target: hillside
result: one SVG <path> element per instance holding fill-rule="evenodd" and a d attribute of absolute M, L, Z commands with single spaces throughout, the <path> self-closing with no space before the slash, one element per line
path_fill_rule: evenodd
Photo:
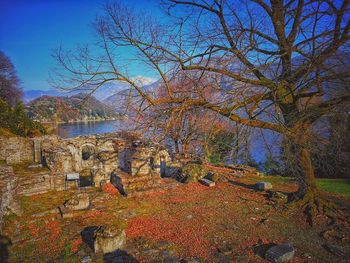
<path fill-rule="evenodd" d="M 45 96 L 66 97 L 70 97 L 80 93 L 81 91 L 80 92 L 76 90 L 66 91 L 55 89 L 50 89 L 46 90 L 24 90 L 23 102 L 28 103 L 40 97 Z M 122 83 L 116 82 L 112 82 L 114 83 L 107 83 L 95 91 L 92 95 L 99 100 L 103 100 L 110 96 L 111 96 L 119 91 L 127 88 L 127 85 Z M 82 92 L 88 93 L 92 92 L 91 91 L 91 89 L 87 89 Z"/>
<path fill-rule="evenodd" d="M 135 89 L 131 88 L 126 88 L 116 92 L 112 95 L 107 97 L 108 98 L 103 99 L 103 103 L 104 103 L 109 106 L 121 115 L 129 114 L 131 113 L 126 111 L 130 105 L 134 105 L 139 104 L 140 100 L 140 96 L 139 94 Z M 148 94 L 153 94 L 159 86 L 160 84 L 161 86 L 161 81 L 157 81 L 150 84 L 146 85 L 142 87 L 143 92 L 144 92 Z"/>
<path fill-rule="evenodd" d="M 107 119 L 112 118 L 117 116 L 116 112 L 112 108 L 93 97 L 90 97 L 84 100 L 85 94 L 79 93 L 81 94 L 74 95 L 70 97 L 44 96 L 38 98 L 29 103 L 28 108 L 29 113 L 31 117 L 37 120 L 44 122 L 69 122 L 91 120 L 96 120 Z"/>

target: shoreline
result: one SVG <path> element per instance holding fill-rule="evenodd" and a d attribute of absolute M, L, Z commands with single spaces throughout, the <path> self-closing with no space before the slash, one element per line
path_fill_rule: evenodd
<path fill-rule="evenodd" d="M 65 121 L 51 122 L 46 122 L 40 121 L 43 125 L 58 126 L 60 124 L 71 124 L 82 123 L 95 122 L 112 121 L 124 120 L 126 118 L 124 117 L 118 117 L 120 118 L 115 118 L 101 119 L 97 119 L 79 120 L 64 122 Z"/>

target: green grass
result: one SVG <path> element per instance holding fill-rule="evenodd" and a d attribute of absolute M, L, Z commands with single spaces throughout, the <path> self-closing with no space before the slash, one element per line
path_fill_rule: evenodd
<path fill-rule="evenodd" d="M 336 193 L 350 198 L 350 179 L 317 179 L 317 184 L 320 189 L 320 190 L 333 193 Z"/>
<path fill-rule="evenodd" d="M 348 198 L 350 198 L 350 179 L 325 179 L 321 178 L 323 179 L 315 179 L 317 180 L 317 184 L 319 188 L 321 191 L 333 193 L 342 195 Z M 256 177 L 252 178 L 252 180 L 258 182 L 258 181 L 262 181 L 271 182 L 272 184 L 277 183 L 287 184 L 293 182 L 294 178 L 290 177 L 274 176 L 264 176 L 262 177 Z"/>

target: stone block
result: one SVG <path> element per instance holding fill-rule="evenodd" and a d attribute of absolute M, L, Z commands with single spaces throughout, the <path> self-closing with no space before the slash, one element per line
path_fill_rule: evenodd
<path fill-rule="evenodd" d="M 80 260 L 81 263 L 88 263 L 92 262 L 92 261 L 91 257 L 87 255 L 87 256 L 82 257 Z"/>
<path fill-rule="evenodd" d="M 272 189 L 272 184 L 268 182 L 260 182 L 256 183 L 255 187 L 257 190 L 264 191 Z"/>
<path fill-rule="evenodd" d="M 215 182 L 211 181 L 212 180 L 204 179 L 205 178 L 201 179 L 200 178 L 199 182 L 204 185 L 210 187 L 211 187 L 215 186 Z"/>
<path fill-rule="evenodd" d="M 82 193 L 78 194 L 71 199 L 65 202 L 64 206 L 72 210 L 84 210 L 89 208 L 90 204 L 90 198 L 88 194 L 86 193 Z"/>
<path fill-rule="evenodd" d="M 42 168 L 44 166 L 40 163 L 38 164 L 32 164 L 28 166 L 28 169 Z"/>
<path fill-rule="evenodd" d="M 290 261 L 294 256 L 295 252 L 295 250 L 293 246 L 289 244 L 279 244 L 281 245 L 276 245 L 267 250 L 266 255 L 265 253 L 265 258 L 271 262 L 277 263 L 281 263 Z"/>
<path fill-rule="evenodd" d="M 94 241 L 94 252 L 97 253 L 102 253 L 104 254 L 112 252 L 119 249 L 123 248 L 124 245 L 126 241 L 126 236 L 125 231 L 112 226 L 102 226 L 95 232 Z"/>

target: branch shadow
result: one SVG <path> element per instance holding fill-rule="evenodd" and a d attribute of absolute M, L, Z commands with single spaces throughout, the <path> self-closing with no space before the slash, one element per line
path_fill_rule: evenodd
<path fill-rule="evenodd" d="M 234 181 L 236 180 L 229 179 L 228 181 L 231 185 L 238 186 L 248 189 L 252 190 L 256 190 L 255 184 L 247 184 L 240 182 Z"/>
<path fill-rule="evenodd" d="M 272 247 L 276 245 L 275 243 L 261 244 L 260 242 L 259 244 L 253 245 L 252 249 L 254 253 L 255 254 L 264 259 L 266 258 L 265 256 L 267 251 Z"/>
<path fill-rule="evenodd" d="M 9 246 L 13 245 L 11 239 L 6 236 L 0 235 L 0 261 L 1 263 L 5 263 L 9 262 Z"/>
<path fill-rule="evenodd" d="M 112 252 L 104 254 L 103 258 L 103 262 L 108 263 L 139 263 L 139 261 L 131 255 L 126 252 L 126 251 L 118 249 Z"/>
<path fill-rule="evenodd" d="M 100 227 L 98 226 L 88 226 L 90 227 L 85 227 L 81 232 L 82 241 L 88 245 L 93 251 L 94 248 L 94 236 L 96 232 Z"/>
<path fill-rule="evenodd" d="M 122 181 L 120 177 L 114 172 L 113 172 L 110 177 L 110 181 L 113 186 L 119 191 L 121 195 L 126 197 L 127 195 L 126 190 L 125 192 L 124 185 L 123 186 Z"/>

